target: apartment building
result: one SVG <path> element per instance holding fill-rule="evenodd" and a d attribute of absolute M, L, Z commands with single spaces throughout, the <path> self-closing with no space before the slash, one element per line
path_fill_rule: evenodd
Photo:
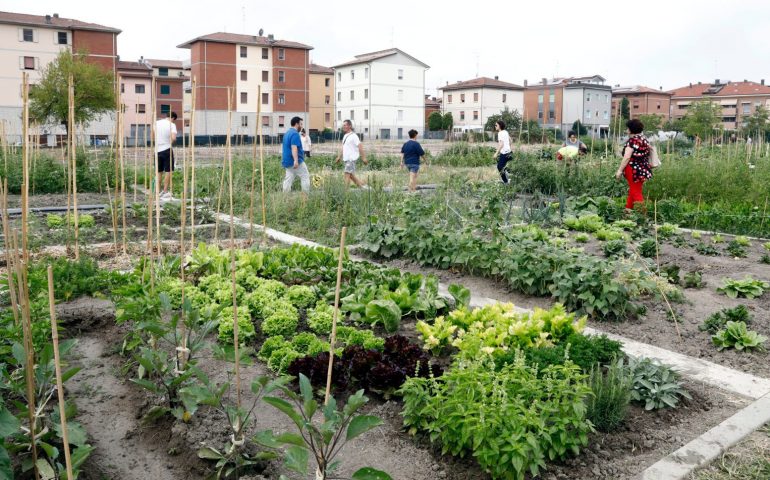
<path fill-rule="evenodd" d="M 117 61 L 117 73 L 120 84 L 120 92 L 123 109 L 124 134 L 126 145 L 141 145 L 151 140 L 152 104 L 151 93 L 153 72 L 149 66 L 142 62 Z"/>
<path fill-rule="evenodd" d="M 722 125 L 725 130 L 737 130 L 744 124 L 744 119 L 754 113 L 755 109 L 760 106 L 770 109 L 770 87 L 766 85 L 764 78 L 758 83 L 745 80 L 741 82 L 722 82 L 717 78 L 713 83 L 703 83 L 699 82 L 675 89 L 670 91 L 671 95 L 670 114 L 672 120 L 681 119 L 686 115 L 689 107 L 694 103 L 705 100 L 714 102 L 721 105 Z"/>
<path fill-rule="evenodd" d="M 333 129 L 335 124 L 334 121 L 334 72 L 332 68 L 327 67 L 311 63 L 309 66 L 309 121 L 306 126 L 308 131 L 317 132 L 322 132 L 326 129 Z"/>
<path fill-rule="evenodd" d="M 493 78 L 483 77 L 447 85 L 438 89 L 442 91 L 442 101 L 444 113 L 451 113 L 455 128 L 481 131 L 490 116 L 499 114 L 506 109 L 522 114 L 524 110 L 524 87 L 514 84 L 502 81 L 497 76 Z"/>
<path fill-rule="evenodd" d="M 620 110 L 620 104 L 623 98 L 627 98 L 629 103 L 629 111 L 631 119 L 635 119 L 642 115 L 657 115 L 663 117 L 664 122 L 670 120 L 670 105 L 672 94 L 662 90 L 662 87 L 658 90 L 643 86 L 637 85 L 635 86 L 617 86 L 612 89 L 612 100 L 611 115 L 617 115 Z"/>
<path fill-rule="evenodd" d="M 190 75 L 196 79 L 196 136 L 220 137 L 227 134 L 228 87 L 234 89 L 233 116 L 231 131 L 233 135 L 254 136 L 256 129 L 258 101 L 264 135 L 277 135 L 284 132 L 293 116 L 299 116 L 308 121 L 309 103 L 309 52 L 313 47 L 295 42 L 275 39 L 272 35 L 264 36 L 236 34 L 219 32 L 198 37 L 177 46 L 191 50 Z"/>
<path fill-rule="evenodd" d="M 406 138 L 409 129 L 423 130 L 425 121 L 425 72 L 429 66 L 397 48 L 357 55 L 353 60 L 333 66 L 335 74 L 336 128 L 341 128 L 343 121 L 347 119 L 352 121 L 357 132 L 367 138 L 377 139 Z"/>
<path fill-rule="evenodd" d="M 442 109 L 442 99 L 437 97 L 433 97 L 429 95 L 425 95 L 425 130 L 428 131 L 428 120 L 431 114 L 435 112 L 441 113 Z"/>
<path fill-rule="evenodd" d="M 22 72 L 28 72 L 32 84 L 38 82 L 44 68 L 64 50 L 83 54 L 88 61 L 99 65 L 107 70 L 115 72 L 117 64 L 117 36 L 121 31 L 115 28 L 61 17 L 57 14 L 40 16 L 8 12 L 0 12 L 0 60 L 0 121 L 4 121 L 8 140 L 14 142 L 21 142 L 22 82 Z M 114 120 L 110 114 L 88 124 L 89 141 L 111 138 L 114 128 Z M 65 131 L 60 125 L 46 125 L 42 129 L 43 142 L 53 146 L 60 141 Z"/>
<path fill-rule="evenodd" d="M 155 108 L 156 114 L 175 112 L 178 116 L 176 123 L 177 128 L 180 135 L 184 128 L 183 122 L 184 84 L 190 80 L 188 75 L 190 71 L 185 70 L 182 61 L 155 59 L 143 59 L 139 59 L 152 70 L 152 75 L 155 80 L 155 95 L 156 103 Z M 190 126 L 188 121 L 186 126 Z"/>
<path fill-rule="evenodd" d="M 607 80 L 599 75 L 582 77 L 555 78 L 550 80 L 544 78 L 535 85 L 530 85 L 525 80 L 524 107 L 524 116 L 526 120 L 535 119 L 542 125 L 549 128 L 558 128 L 566 133 L 572 126 L 576 120 L 580 120 L 583 125 L 588 128 L 590 135 L 604 135 L 608 133 L 611 113 L 611 100 L 612 90 L 610 86 L 603 83 Z"/>

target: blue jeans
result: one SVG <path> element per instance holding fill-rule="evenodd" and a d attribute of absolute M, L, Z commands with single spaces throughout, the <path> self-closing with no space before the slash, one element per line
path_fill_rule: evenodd
<path fill-rule="evenodd" d="M 418 173 L 420 166 L 419 164 L 405 164 L 406 167 L 410 173 Z"/>
<path fill-rule="evenodd" d="M 509 151 L 509 153 L 503 154 L 501 153 L 498 157 L 497 168 L 500 174 L 503 183 L 508 184 L 509 180 L 504 170 L 508 162 L 511 160 L 512 155 Z"/>

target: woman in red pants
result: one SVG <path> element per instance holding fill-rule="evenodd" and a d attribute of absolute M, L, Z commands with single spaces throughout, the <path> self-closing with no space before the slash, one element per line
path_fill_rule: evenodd
<path fill-rule="evenodd" d="M 629 186 L 629 193 L 626 205 L 627 211 L 633 210 L 635 203 L 644 203 L 643 186 L 644 182 L 652 177 L 652 170 L 649 163 L 651 151 L 651 147 L 648 141 L 642 134 L 644 126 L 639 120 L 633 119 L 628 121 L 626 125 L 630 136 L 623 149 L 623 159 L 615 175 L 616 179 L 620 179 L 623 175 L 626 179 Z"/>

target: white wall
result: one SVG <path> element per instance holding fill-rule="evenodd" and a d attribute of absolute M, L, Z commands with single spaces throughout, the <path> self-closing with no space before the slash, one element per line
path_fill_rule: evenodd
<path fill-rule="evenodd" d="M 585 125 L 589 126 L 608 125 L 611 114 L 611 91 L 608 89 L 599 89 L 588 86 L 582 86 L 582 88 L 565 88 L 563 99 L 563 118 L 562 120 L 563 128 L 570 128 L 575 121 L 579 120 Z M 603 118 L 606 111 L 608 119 Z"/>
<path fill-rule="evenodd" d="M 467 89 L 443 91 L 443 113 L 452 113 L 455 126 L 483 127 L 490 116 L 499 114 L 506 108 L 511 111 L 517 111 L 523 115 L 524 91 L 520 90 L 491 88 L 471 88 Z M 474 120 L 474 111 L 479 112 L 479 118 Z M 478 93 L 478 100 L 474 101 L 474 93 Z M 461 120 L 461 112 L 465 112 L 465 119 Z M 450 93 L 452 97 L 452 102 L 448 102 Z M 461 101 L 463 93 L 465 97 L 465 102 Z M 504 93 L 506 97 L 503 103 L 503 97 Z"/>
<path fill-rule="evenodd" d="M 236 106 L 238 112 L 253 113 L 257 112 L 257 103 L 262 101 L 258 98 L 258 87 L 261 86 L 261 93 L 267 93 L 269 96 L 269 103 L 260 105 L 263 113 L 271 113 L 273 101 L 272 94 L 273 73 L 272 62 L 272 57 L 273 53 L 271 48 L 267 48 L 268 54 L 268 59 L 262 59 L 262 46 L 246 46 L 247 50 L 247 58 L 240 58 L 240 49 L 241 45 L 236 45 L 235 52 L 235 57 L 236 70 L 235 74 L 236 82 Z M 240 92 L 248 92 L 248 101 L 245 105 L 240 103 Z M 263 83 L 262 79 L 262 71 L 268 71 L 268 81 Z M 241 70 L 247 71 L 247 81 L 241 81 Z"/>

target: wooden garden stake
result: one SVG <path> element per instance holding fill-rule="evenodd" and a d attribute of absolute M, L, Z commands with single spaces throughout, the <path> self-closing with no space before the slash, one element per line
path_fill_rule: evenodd
<path fill-rule="evenodd" d="M 55 306 L 53 276 L 52 266 L 49 265 L 47 270 L 48 276 L 49 309 L 50 313 L 50 320 L 52 332 L 52 340 L 54 353 L 55 369 L 57 384 L 58 399 L 61 424 L 67 476 L 68 480 L 74 480 L 69 445 L 63 386 L 59 348 L 57 323 L 55 311 Z"/>
<path fill-rule="evenodd" d="M 253 156 L 251 176 L 250 202 L 249 213 L 249 244 L 253 243 L 254 217 L 254 208 L 255 178 L 257 155 L 257 140 L 260 139 L 260 145 L 261 143 L 261 85 L 258 85 L 256 122 L 255 129 L 255 136 L 253 146 Z"/>
<path fill-rule="evenodd" d="M 654 223 L 656 254 L 656 273 L 659 274 L 660 272 L 659 249 L 658 229 L 657 218 L 657 198 L 654 202 Z"/>
<path fill-rule="evenodd" d="M 155 157 L 155 188 L 152 190 L 155 212 L 157 252 L 159 256 L 162 254 L 161 248 L 160 215 L 160 199 L 161 177 L 158 167 L 159 167 L 159 162 L 157 148 L 155 141 L 155 137 L 157 133 L 155 129 L 157 115 L 156 108 L 156 103 L 157 99 L 156 94 L 156 79 L 153 77 L 152 84 L 152 90 L 151 94 L 152 100 L 152 114 L 151 125 L 153 125 L 152 144 Z"/>
<path fill-rule="evenodd" d="M 191 210 L 190 214 L 191 218 L 190 222 L 191 226 L 191 249 L 195 247 L 195 210 L 196 212 L 195 197 L 196 184 L 195 175 L 195 125 L 196 79 L 193 75 L 191 82 L 191 103 L 190 126 L 190 148 L 191 170 L 191 176 L 190 199 Z"/>
<path fill-rule="evenodd" d="M 120 186 L 121 200 L 120 198 L 122 221 L 122 251 L 125 256 L 127 253 L 127 247 L 126 232 L 127 228 L 126 213 L 126 199 L 125 166 L 125 143 L 124 124 L 125 116 L 123 110 L 122 101 L 120 101 L 121 104 L 118 113 L 119 123 L 119 135 L 118 139 L 119 151 L 120 181 Z"/>
<path fill-rule="evenodd" d="M 28 240 L 28 216 L 29 174 L 28 167 L 29 145 L 29 85 L 28 83 L 29 77 L 27 73 L 23 72 L 22 77 L 23 81 L 22 88 L 23 101 L 22 124 L 23 133 L 22 146 L 22 201 L 21 210 L 22 208 L 22 257 L 26 263 L 28 260 L 27 242 Z"/>
<path fill-rule="evenodd" d="M 14 283 L 13 273 L 15 270 L 15 259 L 18 255 L 17 251 L 12 251 L 12 244 L 10 234 L 10 230 L 7 203 L 7 178 L 5 178 L 0 186 L 2 198 L 2 218 L 6 260 L 6 270 L 8 274 L 8 284 L 10 300 L 14 318 L 14 325 L 18 326 L 20 321 L 19 316 L 17 297 L 17 292 Z"/>
<path fill-rule="evenodd" d="M 108 201 L 111 207 L 111 215 L 113 235 L 113 247 L 116 255 L 117 255 L 118 249 L 117 231 L 118 227 L 117 218 L 117 210 L 116 212 L 117 204 L 117 200 L 114 204 L 113 202 L 108 179 L 106 179 L 106 189 L 108 196 Z"/>
<path fill-rule="evenodd" d="M 342 277 L 343 264 L 343 260 L 345 249 L 345 242 L 347 227 L 343 226 L 340 239 L 340 247 L 338 253 L 338 260 L 337 279 L 335 291 L 335 297 L 333 321 L 330 339 L 330 352 L 328 369 L 327 374 L 327 383 L 324 403 L 327 404 L 330 397 L 334 352 L 339 311 L 340 293 Z"/>
<path fill-rule="evenodd" d="M 79 223 L 78 212 L 77 189 L 76 153 L 75 108 L 74 81 L 72 73 L 69 77 L 69 120 L 68 129 L 73 131 L 70 138 L 70 152 L 72 179 L 73 211 L 75 238 L 75 259 L 79 260 Z"/>
<path fill-rule="evenodd" d="M 760 236 L 763 227 L 767 212 L 768 202 L 768 196 L 766 195 L 764 203 L 763 211 L 762 216 L 760 223 Z"/>
<path fill-rule="evenodd" d="M 265 191 L 264 168 L 264 153 L 262 131 L 262 123 L 260 118 L 259 125 L 259 140 L 260 142 L 259 147 L 260 167 L 261 189 L 262 223 L 262 244 L 266 244 L 266 208 Z"/>
<path fill-rule="evenodd" d="M 137 173 L 138 165 L 138 126 L 134 131 L 133 149 L 134 157 L 134 176 L 133 185 L 136 186 L 137 182 L 138 171 Z M 137 203 L 137 190 L 134 186 L 133 193 L 133 203 Z"/>

